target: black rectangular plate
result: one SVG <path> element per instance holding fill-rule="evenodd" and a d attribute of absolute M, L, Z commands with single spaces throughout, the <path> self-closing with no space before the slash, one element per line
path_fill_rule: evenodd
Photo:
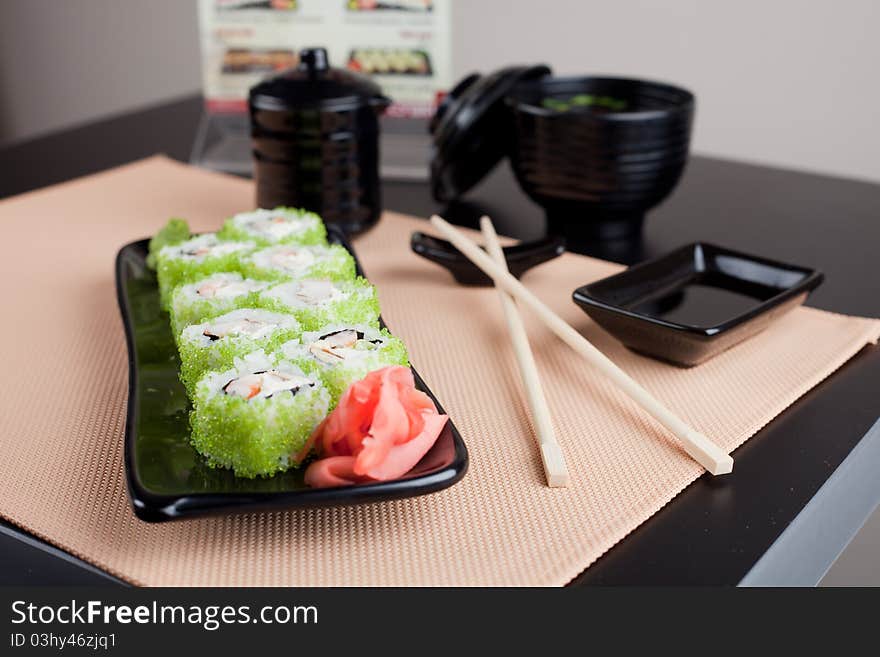
<path fill-rule="evenodd" d="M 823 274 L 817 271 L 736 252 L 706 243 L 695 243 L 678 249 L 659 258 L 636 265 L 620 273 L 578 288 L 573 294 L 573 300 L 604 329 L 635 351 L 683 366 L 696 365 L 754 335 L 784 313 L 803 303 L 810 292 L 822 282 Z"/>
<path fill-rule="evenodd" d="M 267 478 L 247 479 L 235 477 L 230 470 L 209 467 L 189 443 L 189 400 L 178 378 L 179 362 L 167 315 L 160 307 L 156 276 L 145 264 L 149 240 L 140 240 L 124 246 L 116 256 L 117 295 L 127 340 L 129 360 L 129 395 L 125 436 L 125 466 L 129 495 L 136 515 L 142 520 L 156 522 L 214 514 L 228 514 L 294 508 L 360 504 L 422 495 L 449 487 L 464 476 L 468 463 L 468 454 L 462 438 L 450 420 L 433 447 L 408 474 L 397 480 L 323 489 L 305 486 L 302 469 L 295 469 Z M 442 414 L 443 408 L 414 369 L 416 387 L 429 395 Z M 330 240 L 352 250 L 342 235 L 331 230 Z"/>

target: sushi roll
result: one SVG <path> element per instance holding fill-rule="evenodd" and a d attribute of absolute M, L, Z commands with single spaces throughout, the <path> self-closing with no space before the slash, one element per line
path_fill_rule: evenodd
<path fill-rule="evenodd" d="M 284 244 L 270 247 L 259 250 L 242 258 L 242 273 L 252 278 L 277 281 L 305 278 L 327 279 L 339 281 L 355 279 L 355 263 L 350 253 L 340 245 L 323 246 L 317 245 L 307 246 Z"/>
<path fill-rule="evenodd" d="M 168 309 L 172 292 L 177 286 L 214 273 L 229 271 L 238 271 L 240 258 L 253 250 L 256 245 L 252 242 L 221 241 L 216 234 L 205 234 L 174 245 L 165 246 L 159 252 L 157 258 L 157 272 L 162 308 Z"/>
<path fill-rule="evenodd" d="M 408 365 L 408 356 L 404 343 L 386 330 L 364 325 L 330 325 L 318 331 L 304 333 L 299 341 L 295 340 L 282 344 L 278 351 L 280 356 L 294 363 L 310 374 L 318 374 L 330 392 L 334 405 L 350 384 L 361 379 L 369 372 L 391 365 Z"/>
<path fill-rule="evenodd" d="M 317 377 L 308 375 L 291 363 L 268 356 L 261 350 L 237 359 L 234 366 L 226 371 L 206 373 L 196 384 L 191 419 L 191 441 L 194 448 L 204 456 L 211 467 L 231 468 L 238 477 L 270 476 L 293 465 L 291 456 L 300 451 L 315 428 L 326 416 L 330 403 L 329 393 Z"/>
<path fill-rule="evenodd" d="M 326 229 L 320 216 L 314 213 L 293 208 L 278 207 L 273 210 L 261 209 L 236 215 L 228 219 L 219 233 L 221 238 L 242 241 L 252 241 L 263 246 L 285 243 L 321 245 L 326 245 Z"/>
<path fill-rule="evenodd" d="M 394 50 L 389 53 L 388 58 L 389 66 L 393 72 L 400 74 L 406 73 L 408 68 L 407 53 L 405 50 Z"/>
<path fill-rule="evenodd" d="M 201 322 L 209 318 L 237 309 L 256 305 L 257 293 L 268 286 L 267 282 L 243 278 L 239 273 L 223 272 L 200 279 L 194 282 L 179 286 L 172 292 L 169 312 L 173 331 L 176 338 L 184 327 Z"/>
<path fill-rule="evenodd" d="M 301 336 L 301 327 L 293 315 L 272 312 L 261 309 L 244 308 L 232 311 L 201 323 L 187 326 L 179 333 L 178 342 L 181 364 L 180 377 L 190 394 L 204 373 L 209 370 L 223 370 L 232 366 L 235 358 L 259 349 L 271 350 L 283 343 Z"/>
<path fill-rule="evenodd" d="M 171 218 L 149 241 L 146 263 L 149 268 L 155 270 L 156 268 L 156 261 L 159 251 L 166 246 L 177 244 L 185 241 L 191 238 L 191 232 L 188 224 L 185 219 L 177 218 Z"/>
<path fill-rule="evenodd" d="M 261 291 L 257 294 L 257 306 L 275 311 L 291 313 L 298 319 L 304 331 L 313 331 L 329 324 L 363 324 L 378 328 L 379 304 L 375 288 L 363 278 L 359 278 L 354 281 L 333 281 L 322 279 L 304 279 L 282 282 Z"/>

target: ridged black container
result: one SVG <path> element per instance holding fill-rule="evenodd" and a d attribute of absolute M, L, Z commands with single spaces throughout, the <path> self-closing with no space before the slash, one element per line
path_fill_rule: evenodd
<path fill-rule="evenodd" d="M 518 181 L 526 193 L 545 210 L 550 224 L 565 233 L 580 232 L 602 240 L 627 237 L 639 232 L 646 211 L 660 202 L 672 191 L 682 174 L 687 160 L 695 105 L 693 95 L 684 89 L 648 81 L 599 77 L 557 78 L 549 77 L 520 84 L 507 96 L 507 103 L 513 115 L 514 134 L 510 160 Z M 561 111 L 543 106 L 546 99 L 568 99 L 580 94 L 610 98 L 623 102 L 625 109 L 577 108 Z"/>
<path fill-rule="evenodd" d="M 280 205 L 298 207 L 316 212 L 329 224 L 336 225 L 350 235 L 365 230 L 377 222 L 381 212 L 381 197 L 378 167 L 379 155 L 379 132 L 378 117 L 391 102 L 382 95 L 378 86 L 368 78 L 346 70 L 329 68 L 325 49 L 310 49 L 301 51 L 299 67 L 256 85 L 248 94 L 258 208 L 273 208 Z"/>

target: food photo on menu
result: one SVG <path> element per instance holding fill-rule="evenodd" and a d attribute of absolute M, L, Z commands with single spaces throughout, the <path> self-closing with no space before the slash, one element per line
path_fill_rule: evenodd
<path fill-rule="evenodd" d="M 388 10 L 418 12 L 432 12 L 434 3 L 433 0 L 392 0 L 385 2 L 378 0 L 348 0 L 347 5 L 348 10 L 353 11 L 375 11 Z"/>
<path fill-rule="evenodd" d="M 396 49 L 360 48 L 351 51 L 348 62 L 348 69 L 369 75 L 413 75 L 430 76 L 432 71 L 428 54 L 424 51 Z"/>
<path fill-rule="evenodd" d="M 607 3 L 420 0 L 195 0 L 189 3 L 81 2 L 76 8 L 13 0 L 0 8 L 0 138 L 0 261 L 5 262 L 0 348 L 8 383 L 0 402 L 0 590 L 6 594 L 9 654 L 75 649 L 178 651 L 191 640 L 211 653 L 249 649 L 418 650 L 428 641 L 533 637 L 546 649 L 590 648 L 583 632 L 650 640 L 720 641 L 719 617 L 740 618 L 735 636 L 798 635 L 852 613 L 847 590 L 825 608 L 808 588 L 880 587 L 880 299 L 874 267 L 880 202 L 874 79 L 880 44 L 863 36 L 880 12 L 867 1 L 847 13 L 828 3 L 722 7 L 675 0 L 661 8 Z M 25 71 L 13 54 L 31 52 Z"/>
<path fill-rule="evenodd" d="M 219 11 L 234 10 L 294 10 L 298 8 L 300 0 L 218 0 L 216 7 Z"/>

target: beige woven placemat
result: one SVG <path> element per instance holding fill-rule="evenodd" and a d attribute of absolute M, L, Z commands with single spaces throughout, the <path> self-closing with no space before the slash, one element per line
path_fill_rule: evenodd
<path fill-rule="evenodd" d="M 0 202 L 3 317 L 0 327 L 0 355 L 5 379 L 0 405 L 0 515 L 52 543 L 130 582 L 149 585 L 561 585 L 570 580 L 698 477 L 701 470 L 645 415 L 532 319 L 527 324 L 573 481 L 567 489 L 545 488 L 496 293 L 490 289 L 465 289 L 454 284 L 447 272 L 409 253 L 409 232 L 426 224 L 388 213 L 376 229 L 355 242 L 364 267 L 379 289 L 384 315 L 391 328 L 405 340 L 422 375 L 446 407 L 470 447 L 471 467 L 465 479 L 448 490 L 421 498 L 358 507 L 248 515 L 152 525 L 136 520 L 129 507 L 121 462 L 127 387 L 126 350 L 114 292 L 113 259 L 122 244 L 153 233 L 171 214 L 187 217 L 196 230 L 215 229 L 223 217 L 254 204 L 250 182 L 201 171 L 157 157 L 100 174 Z M 632 354 L 601 331 L 569 300 L 574 287 L 618 270 L 616 265 L 568 254 L 527 274 L 523 282 L 688 422 L 729 450 L 737 446 L 880 334 L 880 322 L 807 309 L 798 309 L 755 338 L 693 370 L 678 369 Z"/>

